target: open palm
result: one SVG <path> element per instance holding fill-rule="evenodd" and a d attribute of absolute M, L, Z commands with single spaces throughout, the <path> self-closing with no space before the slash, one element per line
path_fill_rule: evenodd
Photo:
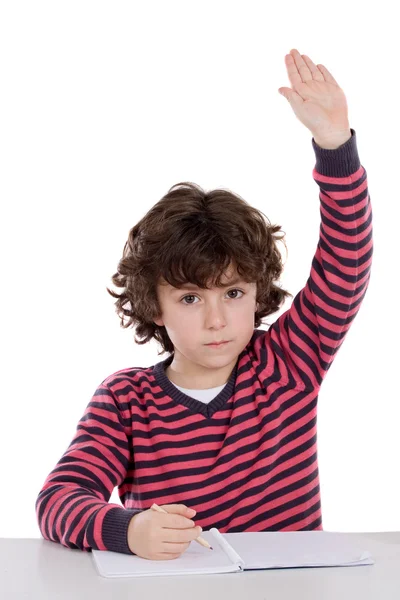
<path fill-rule="evenodd" d="M 279 91 L 288 99 L 297 118 L 315 135 L 327 134 L 332 131 L 344 131 L 349 130 L 348 110 L 347 101 L 344 93 L 334 78 L 326 68 L 320 64 L 316 66 L 308 56 L 302 55 L 294 49 L 285 58 L 288 75 L 292 88 L 280 88 Z"/>

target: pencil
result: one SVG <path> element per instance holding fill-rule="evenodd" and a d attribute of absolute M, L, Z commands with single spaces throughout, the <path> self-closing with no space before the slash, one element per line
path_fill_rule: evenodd
<path fill-rule="evenodd" d="M 209 549 L 213 550 L 213 549 L 205 539 L 200 536 L 193 541 L 196 541 L 201 545 Z M 164 513 L 168 513 L 164 509 L 157 505 L 158 504 L 153 503 L 151 507 L 153 510 Z"/>

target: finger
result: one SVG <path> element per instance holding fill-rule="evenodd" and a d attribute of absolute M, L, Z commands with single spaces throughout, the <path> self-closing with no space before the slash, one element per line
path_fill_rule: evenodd
<path fill-rule="evenodd" d="M 340 87 L 336 80 L 325 66 L 321 64 L 317 64 L 318 67 L 324 76 L 325 81 L 332 83 Z"/>
<path fill-rule="evenodd" d="M 167 542 L 163 543 L 163 552 L 165 552 L 171 554 L 176 554 L 180 555 L 181 554 L 189 548 L 191 542 L 179 543 L 170 542 Z"/>
<path fill-rule="evenodd" d="M 194 540 L 201 535 L 203 529 L 199 526 L 196 526 L 195 528 L 183 530 L 171 529 L 164 528 L 162 535 L 162 541 L 165 543 L 187 543 Z"/>
<path fill-rule="evenodd" d="M 292 49 L 289 55 L 286 56 L 287 60 L 287 67 L 289 79 L 292 85 L 292 86 L 299 85 L 304 82 L 312 80 L 313 78 L 310 70 L 300 54 L 296 49 Z"/>
<path fill-rule="evenodd" d="M 197 512 L 193 509 L 189 509 L 186 505 L 182 504 L 169 504 L 165 505 L 161 505 L 160 508 L 162 508 L 169 513 L 179 514 L 183 514 L 183 515 L 187 514 L 190 516 L 192 516 Z"/>
<path fill-rule="evenodd" d="M 166 529 L 190 529 L 195 527 L 195 522 L 192 520 L 179 514 L 168 514 L 170 515 L 165 515 L 161 522 L 163 523 L 162 527 Z"/>
<path fill-rule="evenodd" d="M 289 81 L 292 87 L 293 88 L 297 87 L 303 82 L 299 73 L 296 65 L 292 56 L 287 54 L 285 57 L 285 62 L 287 70 Z"/>
<path fill-rule="evenodd" d="M 302 55 L 303 60 L 304 60 L 308 67 L 312 75 L 313 80 L 321 81 L 325 81 L 323 73 L 319 70 L 319 69 L 307 55 Z"/>

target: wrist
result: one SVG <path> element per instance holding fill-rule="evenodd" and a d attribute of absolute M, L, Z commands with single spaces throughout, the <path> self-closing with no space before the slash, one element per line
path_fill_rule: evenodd
<path fill-rule="evenodd" d="M 128 546 L 131 552 L 135 554 L 136 554 L 136 551 L 134 545 L 135 540 L 136 542 L 136 537 L 137 535 L 135 530 L 136 522 L 136 517 L 138 517 L 140 513 L 138 513 L 132 517 L 129 523 L 127 533 L 127 540 Z"/>
<path fill-rule="evenodd" d="M 352 136 L 351 130 L 343 132 L 333 133 L 325 136 L 321 135 L 314 135 L 314 139 L 315 143 L 323 149 L 328 149 L 333 150 L 338 148 L 347 142 Z"/>

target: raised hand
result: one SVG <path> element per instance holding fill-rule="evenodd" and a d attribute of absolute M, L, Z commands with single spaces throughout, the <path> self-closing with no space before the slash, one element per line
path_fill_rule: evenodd
<path fill-rule="evenodd" d="M 321 64 L 315 65 L 307 55 L 301 55 L 296 49 L 292 49 L 289 54 L 285 56 L 285 62 L 290 83 L 292 88 L 283 87 L 278 90 L 289 102 L 296 116 L 311 132 L 316 140 L 341 140 L 345 141 L 351 137 L 350 125 L 348 118 L 348 108 L 345 94 L 327 68 Z"/>

